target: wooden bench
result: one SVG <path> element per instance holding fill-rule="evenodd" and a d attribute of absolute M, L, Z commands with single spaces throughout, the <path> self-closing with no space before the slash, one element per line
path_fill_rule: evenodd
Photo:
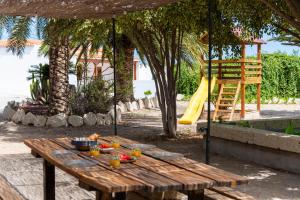
<path fill-rule="evenodd" d="M 228 187 L 215 187 L 217 188 L 206 189 L 205 192 L 205 200 L 254 200 L 256 199 L 247 194 L 240 192 Z"/>
<path fill-rule="evenodd" d="M 0 200 L 26 200 L 26 198 L 21 195 L 5 178 L 0 175 Z"/>

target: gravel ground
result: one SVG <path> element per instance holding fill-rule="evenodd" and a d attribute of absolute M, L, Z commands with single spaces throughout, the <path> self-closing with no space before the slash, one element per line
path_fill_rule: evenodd
<path fill-rule="evenodd" d="M 61 128 L 43 128 L 27 127 L 0 120 L 0 160 L 0 174 L 2 174 L 23 194 L 31 200 L 38 200 L 42 199 L 42 175 L 41 160 L 33 158 L 30 154 L 30 150 L 23 144 L 23 140 L 28 138 L 78 136 L 88 135 L 94 132 L 100 132 L 104 135 L 111 135 L 113 130 L 112 126 L 71 128 L 73 127 Z M 249 185 L 239 186 L 237 189 L 251 195 L 260 200 L 286 200 L 291 199 L 296 200 L 300 200 L 300 175 L 271 169 L 259 165 L 217 155 L 212 155 L 212 165 L 225 170 L 238 174 L 246 176 L 251 180 Z M 124 137 L 140 141 L 154 144 L 163 149 L 184 154 L 185 156 L 199 161 L 203 161 L 202 138 L 196 135 L 191 137 L 169 140 L 161 138 L 162 131 L 161 130 L 160 113 L 156 110 L 151 111 L 140 111 L 134 114 L 127 114 L 123 116 L 124 122 L 119 128 L 119 134 Z M 77 188 L 77 183 L 75 179 L 58 170 L 57 173 L 57 199 L 73 199 L 79 200 L 94 199 L 94 194 Z M 300 105 L 263 105 L 262 110 L 263 116 L 279 117 L 294 116 L 300 115 Z M 179 115 L 184 109 L 187 103 L 179 103 Z M 33 172 L 36 176 L 32 177 Z M 254 105 L 246 105 L 250 107 Z"/>

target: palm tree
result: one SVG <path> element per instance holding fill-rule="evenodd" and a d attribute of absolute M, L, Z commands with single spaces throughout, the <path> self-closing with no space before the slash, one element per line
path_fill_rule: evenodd
<path fill-rule="evenodd" d="M 36 22 L 33 18 L 27 17 L 16 17 L 12 18 L 6 17 L 1 17 L 0 22 L 0 28 L 6 26 L 9 33 L 9 50 L 13 53 L 19 56 L 23 55 L 27 40 L 30 36 L 30 30 L 33 24 L 36 23 L 38 36 L 44 40 L 50 46 L 49 61 L 50 92 L 49 97 L 50 106 L 50 110 L 51 114 L 64 113 L 68 112 L 69 86 L 68 76 L 69 66 L 69 53 L 68 36 L 61 33 L 61 27 L 65 27 L 68 26 L 69 22 L 68 20 L 47 20 L 43 18 L 37 18 Z"/>

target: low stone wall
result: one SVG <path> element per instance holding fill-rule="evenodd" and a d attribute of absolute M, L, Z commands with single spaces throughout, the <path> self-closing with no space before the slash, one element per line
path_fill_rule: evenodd
<path fill-rule="evenodd" d="M 240 127 L 233 125 L 221 124 L 213 123 L 211 130 L 211 150 L 212 152 L 228 156 L 232 156 L 244 160 L 250 161 L 273 168 L 285 170 L 293 172 L 300 173 L 300 137 L 276 132 L 252 128 Z M 200 127 L 205 127 L 207 124 L 199 123 L 197 129 L 200 130 Z"/>
<path fill-rule="evenodd" d="M 79 127 L 84 125 L 88 126 L 101 125 L 111 125 L 115 119 L 114 108 L 113 106 L 110 108 L 108 113 L 95 113 L 91 112 L 87 113 L 82 116 L 77 115 L 73 115 L 59 114 L 51 116 L 43 115 L 36 115 L 30 112 L 25 113 L 25 112 L 20 105 L 20 103 L 14 102 L 8 102 L 7 106 L 3 109 L 3 118 L 9 121 L 11 121 L 17 124 L 21 124 L 30 126 L 41 127 L 47 126 L 52 127 L 59 127 L 70 126 Z M 137 100 L 138 101 L 126 102 L 124 103 L 120 101 L 117 106 L 116 120 L 119 124 L 122 120 L 122 113 L 127 112 L 133 112 L 142 109 L 151 109 L 159 107 L 157 97 L 148 98 Z"/>
<path fill-rule="evenodd" d="M 279 118 L 277 119 L 267 119 L 249 120 L 244 120 L 245 123 L 246 121 L 249 125 L 249 126 L 253 128 L 266 130 L 273 131 L 277 131 L 286 129 L 289 125 L 289 124 L 293 124 L 295 127 L 296 128 L 300 128 L 300 119 L 298 118 Z M 241 123 L 239 122 L 232 122 L 235 123 Z"/>

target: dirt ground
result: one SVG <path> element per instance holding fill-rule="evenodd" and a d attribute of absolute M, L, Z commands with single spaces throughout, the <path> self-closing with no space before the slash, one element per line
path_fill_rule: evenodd
<path fill-rule="evenodd" d="M 31 200 L 38 200 L 42 199 L 42 160 L 33 158 L 30 154 L 30 150 L 23 144 L 23 140 L 29 138 L 77 136 L 81 136 L 88 135 L 95 132 L 99 132 L 104 135 L 112 135 L 113 131 L 113 126 L 88 127 L 74 128 L 70 127 L 62 128 L 43 128 L 27 127 L 0 120 L 0 174 L 4 175 L 24 196 Z M 291 174 L 287 172 L 275 170 L 255 164 L 217 155 L 212 155 L 211 160 L 213 165 L 217 167 L 237 174 L 246 176 L 251 180 L 249 185 L 239 186 L 237 189 L 251 195 L 260 200 L 286 200 L 291 199 L 296 200 L 300 200 L 300 174 Z M 144 143 L 150 143 L 169 151 L 181 153 L 188 157 L 198 161 L 202 161 L 204 154 L 202 146 L 202 140 L 200 136 L 184 137 L 180 139 L 165 139 L 161 137 L 162 132 L 161 130 L 160 113 L 156 110 L 150 111 L 140 111 L 136 113 L 127 114 L 123 116 L 124 124 L 118 126 L 119 136 L 137 140 Z M 57 173 L 57 199 L 68 199 L 85 200 L 94 198 L 94 194 L 77 188 L 77 183 L 75 179 L 58 170 Z M 276 112 L 279 117 L 299 114 L 300 107 L 290 106 L 278 106 L 277 110 L 268 108 L 262 112 L 275 117 Z M 184 110 L 185 104 L 179 104 L 179 115 Z M 36 173 L 36 177 L 31 175 Z"/>

